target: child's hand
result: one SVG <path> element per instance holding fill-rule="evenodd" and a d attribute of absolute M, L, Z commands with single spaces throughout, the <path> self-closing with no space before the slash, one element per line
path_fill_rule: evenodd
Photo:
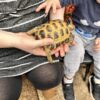
<path fill-rule="evenodd" d="M 54 14 L 55 12 L 56 14 L 56 9 L 57 9 L 61 8 L 60 1 L 58 0 L 48 0 L 46 1 L 39 6 L 36 10 L 36 12 L 38 12 L 42 9 L 45 9 L 46 16 L 51 8 L 52 8 Z"/>
<path fill-rule="evenodd" d="M 100 38 L 97 38 L 95 41 L 94 48 L 96 51 L 100 51 Z"/>

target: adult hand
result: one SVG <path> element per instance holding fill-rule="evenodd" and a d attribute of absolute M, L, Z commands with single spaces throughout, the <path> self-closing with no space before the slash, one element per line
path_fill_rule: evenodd
<path fill-rule="evenodd" d="M 96 38 L 94 46 L 94 50 L 99 51 L 100 51 L 100 38 Z"/>
<path fill-rule="evenodd" d="M 17 34 L 16 34 L 18 38 L 19 41 L 16 42 L 15 47 L 16 48 L 20 49 L 29 53 L 36 55 L 42 56 L 46 56 L 46 54 L 42 46 L 49 45 L 49 44 L 53 44 L 53 40 L 48 38 L 39 40 L 36 40 L 32 37 L 34 36 L 30 36 L 25 33 L 19 33 Z"/>
<path fill-rule="evenodd" d="M 52 7 L 53 13 L 56 13 L 56 9 L 57 9 L 61 8 L 60 1 L 58 0 L 47 0 L 39 6 L 36 10 L 36 12 L 38 12 L 42 9 L 45 9 L 46 16 Z"/>

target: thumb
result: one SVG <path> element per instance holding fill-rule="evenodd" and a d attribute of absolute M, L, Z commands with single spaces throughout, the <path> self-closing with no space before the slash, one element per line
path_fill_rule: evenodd
<path fill-rule="evenodd" d="M 47 39 L 36 40 L 34 41 L 34 45 L 35 47 L 39 47 L 51 44 L 53 44 L 53 40 L 49 38 L 45 38 Z"/>

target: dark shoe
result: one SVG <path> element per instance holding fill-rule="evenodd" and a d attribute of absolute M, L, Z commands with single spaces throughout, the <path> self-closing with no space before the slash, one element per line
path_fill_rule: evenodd
<path fill-rule="evenodd" d="M 90 94 L 93 100 L 100 100 L 100 84 L 96 84 L 94 81 L 93 76 L 90 76 L 89 81 L 89 86 Z"/>
<path fill-rule="evenodd" d="M 73 86 L 72 82 L 71 84 L 63 84 L 63 89 L 65 100 L 75 100 L 73 87 Z"/>

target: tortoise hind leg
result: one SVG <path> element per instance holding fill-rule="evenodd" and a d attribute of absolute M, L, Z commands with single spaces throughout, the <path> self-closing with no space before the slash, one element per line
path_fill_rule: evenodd
<path fill-rule="evenodd" d="M 48 48 L 44 47 L 47 57 L 48 61 L 51 63 L 53 63 L 52 56 L 51 57 L 51 52 Z"/>

